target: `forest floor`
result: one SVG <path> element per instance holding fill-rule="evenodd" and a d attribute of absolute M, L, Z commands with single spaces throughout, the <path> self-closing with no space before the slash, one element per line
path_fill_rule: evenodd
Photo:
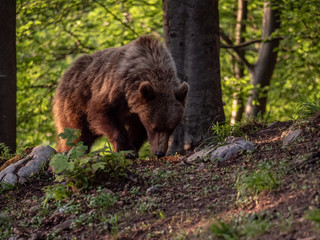
<path fill-rule="evenodd" d="M 48 172 L 34 177 L 32 181 L 13 190 L 0 193 L 0 239 L 230 239 L 294 239 L 307 240 L 320 239 L 320 116 L 313 119 L 290 122 L 279 122 L 246 135 L 246 139 L 252 141 L 256 147 L 255 152 L 243 152 L 222 163 L 205 158 L 190 163 L 186 161 L 186 156 L 167 157 L 162 159 L 137 160 L 128 168 L 128 172 L 124 177 L 100 182 L 100 186 L 83 193 L 74 194 L 60 201 L 47 200 L 43 188 L 54 183 L 54 177 Z M 283 140 L 288 130 L 302 129 L 302 132 L 298 138 L 287 146 L 283 146 Z"/>

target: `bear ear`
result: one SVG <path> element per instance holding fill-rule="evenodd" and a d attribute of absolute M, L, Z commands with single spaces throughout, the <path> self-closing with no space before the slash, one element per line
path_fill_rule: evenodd
<path fill-rule="evenodd" d="M 139 93 L 140 97 L 145 98 L 147 100 L 151 100 L 155 98 L 155 94 L 154 90 L 152 86 L 148 81 L 145 81 L 141 83 L 139 87 Z"/>
<path fill-rule="evenodd" d="M 181 102 L 184 107 L 186 102 L 186 97 L 189 89 L 189 85 L 185 82 L 183 82 L 178 89 L 175 90 L 175 95 L 177 100 Z"/>

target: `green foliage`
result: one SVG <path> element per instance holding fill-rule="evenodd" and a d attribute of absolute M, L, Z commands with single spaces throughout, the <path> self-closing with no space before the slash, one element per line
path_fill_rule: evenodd
<path fill-rule="evenodd" d="M 236 240 L 240 239 L 238 231 L 235 224 L 234 223 L 228 224 L 219 220 L 217 220 L 217 222 L 212 224 L 209 229 L 212 233 L 214 233 L 216 237 L 227 240 Z"/>
<path fill-rule="evenodd" d="M 269 231 L 272 225 L 269 219 L 264 219 L 259 215 L 241 215 L 236 217 L 228 223 L 218 220 L 210 226 L 209 230 L 214 233 L 216 237 L 227 240 L 249 239 L 253 239 Z"/>
<path fill-rule="evenodd" d="M 13 232 L 13 228 L 12 219 L 8 218 L 6 215 L 2 214 L 0 214 L 0 239 L 7 239 L 11 236 Z"/>
<path fill-rule="evenodd" d="M 69 186 L 71 186 L 76 189 L 87 189 L 90 185 L 90 183 L 94 181 L 99 174 L 103 173 L 112 176 L 121 176 L 126 174 L 127 166 L 132 162 L 125 158 L 125 152 L 121 153 L 116 153 L 111 151 L 110 142 L 108 147 L 86 154 L 87 146 L 84 146 L 82 141 L 75 144 L 73 141 L 78 137 L 77 131 L 73 129 L 66 129 L 64 133 L 60 134 L 59 136 L 67 139 L 67 144 L 74 145 L 67 154 L 63 153 L 54 155 L 49 165 L 54 168 L 56 180 L 59 182 L 63 181 L 67 181 Z"/>
<path fill-rule="evenodd" d="M 301 104 L 297 110 L 297 113 L 296 113 L 298 117 L 299 118 L 303 119 L 313 117 L 318 114 L 320 114 L 320 96 L 319 98 L 315 97 L 314 99 L 308 99 L 302 104 Z"/>
<path fill-rule="evenodd" d="M 257 130 L 267 125 L 266 124 L 266 123 L 262 118 L 260 114 L 258 114 L 257 118 L 249 118 L 242 122 L 237 122 L 233 125 L 227 122 L 222 124 L 218 122 L 213 124 L 211 128 L 212 132 L 214 136 L 214 142 L 224 142 L 226 138 L 230 136 L 239 137 L 245 136 L 247 134 Z"/>
<path fill-rule="evenodd" d="M 104 211 L 108 209 L 117 203 L 117 197 L 111 194 L 102 192 L 101 188 L 100 188 L 96 191 L 98 192 L 98 196 L 88 196 L 88 205 L 92 208 L 96 208 Z"/>
<path fill-rule="evenodd" d="M 257 219 L 252 219 L 250 218 L 243 223 L 243 224 L 239 226 L 239 231 L 241 235 L 246 236 L 246 239 L 251 239 L 256 237 L 265 233 L 270 229 L 272 224 L 271 224 L 269 219 L 263 219 L 262 217 L 258 216 Z"/>
<path fill-rule="evenodd" d="M 320 209 L 316 208 L 315 208 L 311 210 L 306 211 L 305 218 L 312 221 L 314 223 L 315 223 L 318 228 L 320 228 Z"/>
<path fill-rule="evenodd" d="M 214 124 L 213 124 L 211 129 L 213 133 L 216 137 L 216 141 L 219 142 L 224 142 L 227 137 L 232 136 L 239 137 L 244 135 L 244 133 L 240 128 L 240 123 L 236 123 L 235 125 L 228 124 L 230 123 L 219 124 L 219 122 L 218 122 Z"/>
<path fill-rule="evenodd" d="M 237 193 L 237 199 L 239 202 L 243 202 L 245 203 L 254 199 L 260 194 L 265 191 L 270 191 L 275 189 L 279 187 L 280 183 L 279 182 L 275 177 L 271 169 L 260 167 L 260 168 L 248 174 L 245 173 L 238 178 L 236 183 Z"/>
<path fill-rule="evenodd" d="M 56 201 L 61 201 L 71 196 L 71 191 L 68 191 L 66 187 L 67 186 L 65 186 L 61 184 L 57 184 L 57 185 L 48 186 L 43 188 L 43 189 L 45 193 L 45 199 L 43 205 L 45 207 L 48 201 L 52 199 Z"/>
<path fill-rule="evenodd" d="M 0 182 L 0 194 L 4 193 L 5 192 L 10 191 L 17 188 L 16 187 L 16 186 L 6 182 Z"/>
<path fill-rule="evenodd" d="M 320 6 L 320 2 L 316 0 L 298 0 L 294 1 L 288 0 L 278 1 L 281 14 L 281 27 L 275 35 L 285 37 L 280 42 L 278 57 L 278 61 L 272 79 L 268 94 L 268 101 L 266 110 L 273 119 L 282 120 L 289 120 L 298 105 L 302 104 L 306 96 L 316 94 L 319 99 L 320 95 L 320 70 L 318 62 L 320 57 L 319 26 L 320 17 L 317 13 Z M 234 50 L 222 47 L 220 56 L 221 66 L 221 76 L 223 92 L 223 99 L 226 104 L 225 109 L 227 119 L 231 118 L 231 109 L 233 97 L 233 93 L 237 92 L 245 102 L 252 86 L 249 82 L 249 71 L 245 67 L 243 78 L 238 80 L 234 77 L 234 71 L 233 64 L 236 60 Z M 263 5 L 265 1 L 248 1 L 248 18 L 246 22 L 246 30 L 244 37 L 246 42 L 256 39 L 261 39 L 261 34 L 263 10 Z M 231 0 L 219 1 L 220 26 L 232 41 L 235 39 L 236 14 L 237 6 L 236 2 Z M 261 45 L 256 43 L 247 46 L 245 55 L 250 63 L 255 63 L 257 56 L 256 51 Z"/>
<path fill-rule="evenodd" d="M 10 148 L 3 143 L 0 143 L 0 160 L 3 159 L 7 160 L 13 157 L 13 154 L 10 153 Z"/>
<path fill-rule="evenodd" d="M 138 155 L 139 153 L 139 158 L 146 158 L 154 156 L 151 150 L 150 144 L 151 143 L 148 142 L 144 143 L 142 147 L 140 149 Z"/>

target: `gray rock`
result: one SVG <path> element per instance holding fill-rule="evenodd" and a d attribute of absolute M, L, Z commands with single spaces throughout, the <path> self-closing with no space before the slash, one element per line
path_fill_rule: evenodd
<path fill-rule="evenodd" d="M 24 164 L 28 159 L 29 158 L 26 158 L 22 159 L 15 163 L 11 165 L 10 165 L 4 169 L 0 172 L 0 180 L 1 182 L 3 178 L 4 180 L 4 178 L 8 173 L 12 173 L 15 172 L 16 169 L 20 166 Z"/>
<path fill-rule="evenodd" d="M 68 206 L 63 206 L 58 209 L 58 210 L 60 214 L 64 213 L 65 211 L 66 213 L 67 207 Z"/>
<path fill-rule="evenodd" d="M 1 182 L 5 183 L 2 186 L 1 184 L 2 189 L 6 190 L 7 189 L 11 188 L 11 186 L 15 186 L 18 180 L 18 177 L 13 173 L 10 172 L 8 173 L 2 178 Z"/>
<path fill-rule="evenodd" d="M 299 129 L 292 131 L 290 130 L 286 135 L 284 138 L 283 142 L 283 146 L 285 146 L 291 144 L 302 132 L 302 130 L 300 129 Z"/>
<path fill-rule="evenodd" d="M 253 143 L 248 141 L 240 140 L 233 143 L 219 147 L 211 154 L 211 159 L 214 160 L 224 161 L 228 159 L 233 155 L 241 151 L 251 151 L 255 150 L 255 147 Z"/>
<path fill-rule="evenodd" d="M 271 128 L 277 124 L 275 123 L 270 123 L 267 127 L 267 128 Z"/>
<path fill-rule="evenodd" d="M 199 151 L 195 153 L 188 157 L 187 162 L 192 162 L 198 159 L 201 159 L 209 156 L 211 152 L 213 152 L 215 149 L 215 147 L 208 147 L 210 148 L 206 148 Z"/>
<path fill-rule="evenodd" d="M 107 194 L 114 195 L 114 192 L 111 190 L 107 188 L 103 188 L 101 191 L 102 193 Z"/>
<path fill-rule="evenodd" d="M 71 225 L 73 220 L 72 219 L 68 219 L 63 222 L 53 227 L 52 230 L 55 231 L 59 232 L 65 230 L 69 229 Z"/>
<path fill-rule="evenodd" d="M 161 188 L 159 186 L 155 185 L 155 186 L 150 187 L 146 190 L 146 194 L 148 195 L 151 195 L 156 194 L 161 192 Z"/>
<path fill-rule="evenodd" d="M 30 176 L 34 174 L 39 172 L 45 164 L 49 162 L 51 155 L 57 152 L 49 146 L 39 146 L 35 147 L 29 155 L 15 163 L 7 167 L 0 172 L 0 182 L 7 183 L 14 186 L 17 182 L 22 183 L 26 182 Z M 2 187 L 6 187 L 4 183 Z"/>
<path fill-rule="evenodd" d="M 50 158 L 53 153 L 56 153 L 55 149 L 49 146 L 38 146 L 37 148 L 36 146 L 28 156 L 32 157 L 32 158 L 26 165 L 21 168 L 20 169 L 17 174 L 20 178 L 20 182 L 25 182 L 27 178 L 40 171 L 44 164 L 48 163 Z"/>

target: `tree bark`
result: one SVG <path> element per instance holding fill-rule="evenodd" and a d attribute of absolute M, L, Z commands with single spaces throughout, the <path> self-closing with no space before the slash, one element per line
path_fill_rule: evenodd
<path fill-rule="evenodd" d="M 169 153 L 182 153 L 185 151 L 193 150 L 203 140 L 209 137 L 209 130 L 212 123 L 225 120 L 223 108 L 220 80 L 220 63 L 219 59 L 220 43 L 218 4 L 218 0 L 188 0 L 184 1 L 176 0 L 163 0 L 163 17 L 164 37 L 167 45 L 170 50 L 175 61 L 179 78 L 183 81 L 187 81 L 190 87 L 185 114 L 183 121 L 172 135 L 169 147 Z"/>
<path fill-rule="evenodd" d="M 246 40 L 243 36 L 244 33 L 246 28 L 247 10 L 247 0 L 238 0 L 237 20 L 236 27 L 235 40 L 235 44 L 238 45 L 244 42 Z M 232 111 L 231 118 L 231 124 L 235 124 L 237 122 L 241 121 L 244 110 L 244 100 L 242 94 L 241 96 L 241 91 L 240 87 L 237 87 L 237 88 L 233 95 Z M 236 61 L 234 64 L 234 75 L 236 79 L 237 80 L 238 80 L 244 77 L 244 66 L 242 62 Z M 245 55 L 245 50 L 243 49 L 239 49 L 239 53 L 243 58 Z"/>
<path fill-rule="evenodd" d="M 10 148 L 10 152 L 15 152 L 16 148 L 16 40 L 15 36 L 16 26 L 16 1 L 10 0 L 2 0 L 0 7 L 0 143 L 3 143 Z"/>
<path fill-rule="evenodd" d="M 247 101 L 245 112 L 246 118 L 252 116 L 256 116 L 260 111 L 263 116 L 266 110 L 267 97 L 268 89 L 274 69 L 276 64 L 277 54 L 277 49 L 279 45 L 279 39 L 275 39 L 274 41 L 270 41 L 265 43 L 262 43 L 258 53 L 258 58 L 254 66 L 250 71 L 250 82 L 253 86 L 253 89 L 250 94 Z M 272 34 L 280 27 L 280 16 L 279 11 L 277 7 L 277 1 L 272 1 L 264 3 L 263 27 L 262 32 L 262 38 L 265 39 L 270 38 Z"/>

